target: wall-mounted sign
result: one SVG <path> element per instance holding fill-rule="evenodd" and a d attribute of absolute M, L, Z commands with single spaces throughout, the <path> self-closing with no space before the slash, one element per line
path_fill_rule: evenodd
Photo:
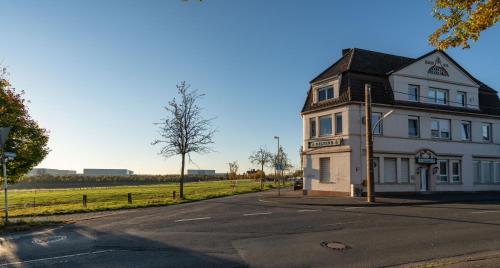
<path fill-rule="evenodd" d="M 416 155 L 416 162 L 419 164 L 436 164 L 437 162 L 437 158 L 435 153 L 430 150 L 426 149 L 424 149 L 419 151 L 418 151 Z"/>
<path fill-rule="evenodd" d="M 330 147 L 328 146 L 338 146 L 343 145 L 343 138 L 337 138 L 335 139 L 325 140 L 317 141 L 313 141 L 309 142 L 309 148 Z"/>
<path fill-rule="evenodd" d="M 427 60 L 425 62 L 426 64 L 433 65 L 428 69 L 428 73 L 430 74 L 444 76 L 448 77 L 449 75 L 445 67 L 449 67 L 448 64 L 444 63 L 441 63 L 441 61 L 439 57 L 437 57 L 435 61 L 431 61 Z"/>

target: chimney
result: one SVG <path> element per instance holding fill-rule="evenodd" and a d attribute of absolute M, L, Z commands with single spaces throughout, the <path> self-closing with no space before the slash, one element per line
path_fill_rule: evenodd
<path fill-rule="evenodd" d="M 342 49 L 342 56 L 344 56 L 348 53 L 350 52 L 351 48 L 345 48 L 347 49 Z"/>

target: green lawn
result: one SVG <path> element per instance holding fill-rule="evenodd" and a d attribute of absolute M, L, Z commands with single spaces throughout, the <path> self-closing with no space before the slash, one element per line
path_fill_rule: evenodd
<path fill-rule="evenodd" d="M 97 188 L 91 188 L 32 190 L 15 190 L 9 191 L 9 216 L 15 217 L 22 216 L 31 216 L 61 214 L 131 208 L 176 204 L 232 195 L 260 191 L 260 182 L 252 180 L 240 180 L 236 182 L 236 187 L 233 187 L 231 181 L 200 182 L 186 183 L 184 189 L 186 199 L 182 201 L 173 199 L 173 191 L 176 191 L 178 196 L 179 187 L 178 184 L 166 184 L 135 186 L 121 186 Z M 87 194 L 87 208 L 82 205 L 82 196 Z M 265 183 L 265 190 L 276 187 L 271 183 Z M 127 197 L 128 192 L 132 194 L 132 204 L 128 204 Z M 0 201 L 4 200 L 3 190 L 0 196 Z M 3 216 L 3 201 L 1 207 Z M 292 185 L 289 182 L 287 186 Z"/>

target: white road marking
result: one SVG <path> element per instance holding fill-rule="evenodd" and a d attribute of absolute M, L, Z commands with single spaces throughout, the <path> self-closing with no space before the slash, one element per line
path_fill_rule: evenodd
<path fill-rule="evenodd" d="M 257 200 L 261 202 L 271 203 L 275 203 L 277 202 L 271 201 L 260 199 Z"/>
<path fill-rule="evenodd" d="M 348 222 L 341 222 L 329 224 L 325 224 L 324 226 L 331 226 L 340 225 L 349 224 L 358 223 L 361 221 L 352 221 Z"/>
<path fill-rule="evenodd" d="M 297 210 L 298 213 L 309 212 L 317 212 L 320 210 L 308 209 L 300 209 L 302 210 Z"/>
<path fill-rule="evenodd" d="M 191 221 L 202 220 L 211 219 L 211 217 L 202 217 L 198 218 L 194 218 L 186 219 L 175 220 L 175 222 L 180 222 Z"/>
<path fill-rule="evenodd" d="M 32 243 L 44 246 L 48 245 L 48 244 L 61 241 L 66 240 L 67 236 L 51 236 L 53 237 L 43 238 L 33 238 Z"/>
<path fill-rule="evenodd" d="M 261 212 L 259 213 L 255 213 L 243 214 L 243 216 L 249 216 L 264 215 L 268 215 L 273 213 L 271 212 Z"/>
<path fill-rule="evenodd" d="M 3 267 L 13 265 L 23 264 L 37 262 L 43 261 L 47 261 L 59 259 L 74 257 L 89 255 L 94 254 L 104 253 L 114 251 L 116 251 L 111 249 L 109 250 L 103 250 L 99 251 L 87 252 L 80 253 L 67 255 L 52 257 L 23 261 L 14 262 L 10 263 L 0 264 L 0 267 Z"/>
<path fill-rule="evenodd" d="M 478 214 L 493 213 L 500 213 L 500 211 L 498 210 L 494 211 L 476 211 L 470 212 L 474 214 Z"/>
<path fill-rule="evenodd" d="M 50 233 L 58 229 L 60 229 L 64 226 L 60 226 L 58 227 L 42 231 L 35 232 L 24 234 L 18 235 L 14 235 L 5 237 L 6 240 L 16 240 L 21 238 L 34 236 L 44 234 Z"/>

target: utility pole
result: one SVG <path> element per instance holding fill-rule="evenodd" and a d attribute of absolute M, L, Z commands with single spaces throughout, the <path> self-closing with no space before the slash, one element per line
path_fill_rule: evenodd
<path fill-rule="evenodd" d="M 4 226 L 7 226 L 8 224 L 8 195 L 7 197 L 8 191 L 7 172 L 6 166 L 7 158 L 2 151 L 2 159 L 1 159 L 3 163 L 3 170 L 4 188 L 4 199 L 5 197 L 4 203 L 5 207 Z"/>
<path fill-rule="evenodd" d="M 280 165 L 281 165 L 280 156 L 280 149 L 279 140 L 279 136 L 276 136 L 273 138 L 277 139 L 277 143 L 278 147 L 276 159 L 276 171 L 279 164 Z M 278 196 L 280 196 L 281 186 L 280 178 L 278 178 Z M 277 174 L 279 172 L 276 172 L 276 176 Z M 282 167 L 281 168 L 282 170 Z"/>
<path fill-rule="evenodd" d="M 365 127 L 366 159 L 366 171 L 367 193 L 367 202 L 371 203 L 375 202 L 374 187 L 374 179 L 373 156 L 373 136 L 371 122 L 372 115 L 371 112 L 371 84 L 367 83 L 365 85 Z"/>

